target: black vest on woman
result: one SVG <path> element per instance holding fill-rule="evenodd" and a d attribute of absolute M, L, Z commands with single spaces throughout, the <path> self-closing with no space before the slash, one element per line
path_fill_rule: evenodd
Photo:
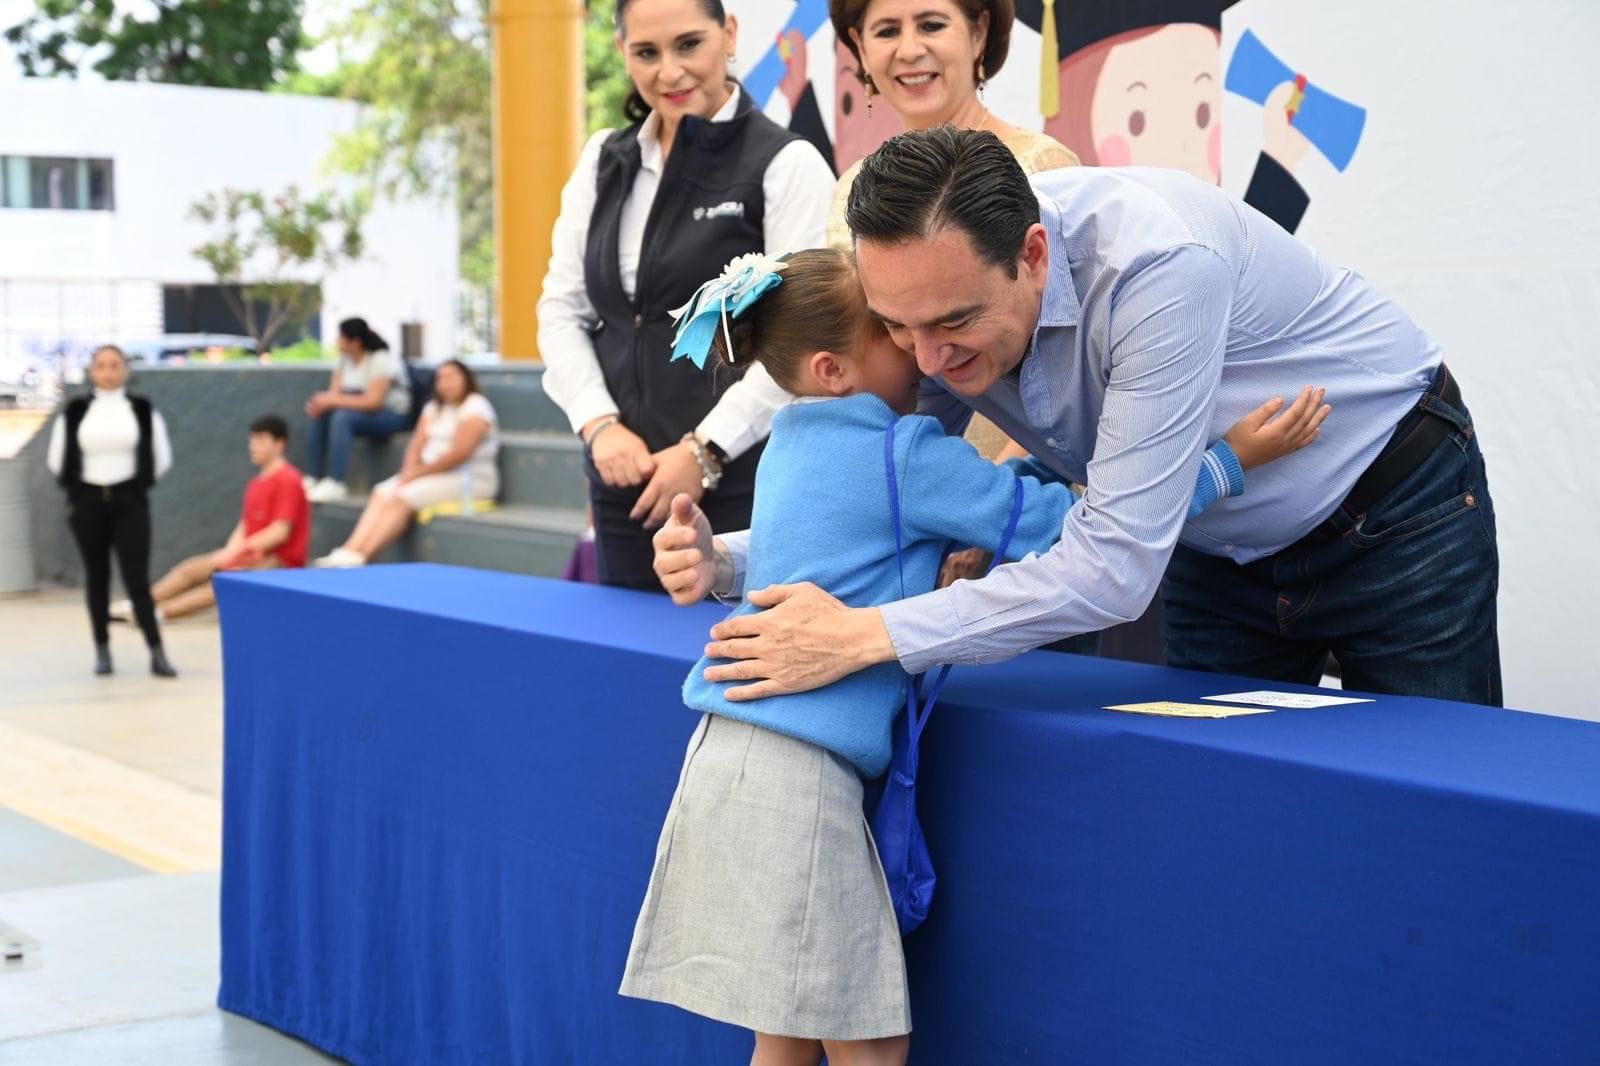
<path fill-rule="evenodd" d="M 94 398 L 93 394 L 74 398 L 67 403 L 63 412 L 65 444 L 62 466 L 58 479 L 60 485 L 70 490 L 82 488 L 82 450 L 78 437 L 79 428 Z M 155 483 L 155 468 L 153 442 L 153 405 L 147 398 L 129 393 L 127 398 L 134 412 L 139 434 L 136 450 L 136 472 L 133 481 L 137 488 L 148 491 Z"/>
<path fill-rule="evenodd" d="M 769 163 L 784 146 L 799 138 L 762 115 L 742 89 L 734 116 L 726 123 L 684 118 L 666 162 L 644 231 L 633 299 L 623 291 L 619 263 L 619 233 L 622 210 L 641 167 L 638 123 L 612 134 L 603 142 L 597 167 L 596 201 L 589 228 L 584 265 L 587 294 L 599 320 L 592 337 L 606 385 L 618 405 L 622 420 L 655 451 L 676 443 L 702 420 L 740 373 L 718 365 L 714 353 L 701 371 L 689 359 L 670 361 L 674 323 L 669 312 L 685 304 L 694 291 L 738 255 L 764 250 L 763 180 Z M 725 472 L 722 491 L 748 489 L 752 483 L 760 446 L 746 453 Z"/>

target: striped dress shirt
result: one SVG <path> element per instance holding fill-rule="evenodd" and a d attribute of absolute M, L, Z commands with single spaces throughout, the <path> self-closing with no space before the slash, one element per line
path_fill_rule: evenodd
<path fill-rule="evenodd" d="M 945 661 L 969 664 L 1002 660 L 1057 639 L 1136 619 L 1155 595 L 1176 542 L 1242 563 L 1266 557 L 1297 541 L 1331 514 L 1423 392 L 1442 358 L 1438 345 L 1402 311 L 1352 271 L 1329 263 L 1251 207 L 1181 172 L 1159 169 L 1071 168 L 1032 177 L 1049 243 L 1049 274 L 1031 346 L 1019 369 L 970 402 L 927 380 L 920 409 L 958 433 L 976 408 L 1065 479 L 1086 483 L 1087 493 L 1068 514 L 1056 548 L 968 582 L 880 607 L 899 660 L 913 674 Z M 1324 385 L 1335 411 L 1312 446 L 1250 472 L 1248 489 L 1190 518 L 1189 503 L 1205 447 L 1266 398 L 1293 395 L 1304 385 Z M 742 575 L 743 536 L 724 537 Z"/>

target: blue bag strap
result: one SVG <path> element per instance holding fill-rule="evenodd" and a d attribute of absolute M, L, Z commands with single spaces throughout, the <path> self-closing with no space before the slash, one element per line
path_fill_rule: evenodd
<path fill-rule="evenodd" d="M 950 663 L 940 668 L 924 699 L 921 685 L 923 674 L 907 680 L 908 728 L 912 760 L 910 765 L 915 766 L 915 754 L 921 734 L 952 668 Z M 897 565 L 901 587 L 901 597 L 905 598 L 902 520 L 895 457 L 895 422 L 891 422 L 885 431 L 885 459 L 889 502 L 895 539 Z M 1013 502 L 1009 519 L 989 568 L 990 572 L 1003 561 L 1018 527 L 1024 503 L 1024 488 L 1020 478 L 1015 481 Z M 918 710 L 919 699 L 923 701 L 922 710 Z"/>

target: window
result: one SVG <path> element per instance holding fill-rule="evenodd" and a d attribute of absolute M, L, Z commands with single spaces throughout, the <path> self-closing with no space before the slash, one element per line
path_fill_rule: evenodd
<path fill-rule="evenodd" d="M 114 210 L 114 166 L 112 160 L 52 157 L 0 156 L 0 207 L 63 210 Z"/>

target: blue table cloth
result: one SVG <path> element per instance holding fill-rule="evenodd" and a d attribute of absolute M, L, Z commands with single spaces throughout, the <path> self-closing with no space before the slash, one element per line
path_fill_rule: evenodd
<path fill-rule="evenodd" d="M 1099 709 L 1140 700 L 1183 700 L 1262 687 L 1258 682 L 1039 652 L 1007 665 L 955 671 L 925 741 L 920 798 L 940 882 L 930 921 L 906 941 L 914 1011 L 913 1063 L 1262 1064 L 1600 1064 L 1600 724 L 1410 698 L 1220 720 L 1148 718 Z M 745 1063 L 748 1036 L 669 1007 L 618 998 L 616 989 L 661 823 L 696 716 L 678 703 L 679 684 L 721 608 L 675 609 L 662 597 L 464 569 L 410 566 L 225 576 L 220 580 L 226 693 L 221 1005 L 360 1063 Z"/>

